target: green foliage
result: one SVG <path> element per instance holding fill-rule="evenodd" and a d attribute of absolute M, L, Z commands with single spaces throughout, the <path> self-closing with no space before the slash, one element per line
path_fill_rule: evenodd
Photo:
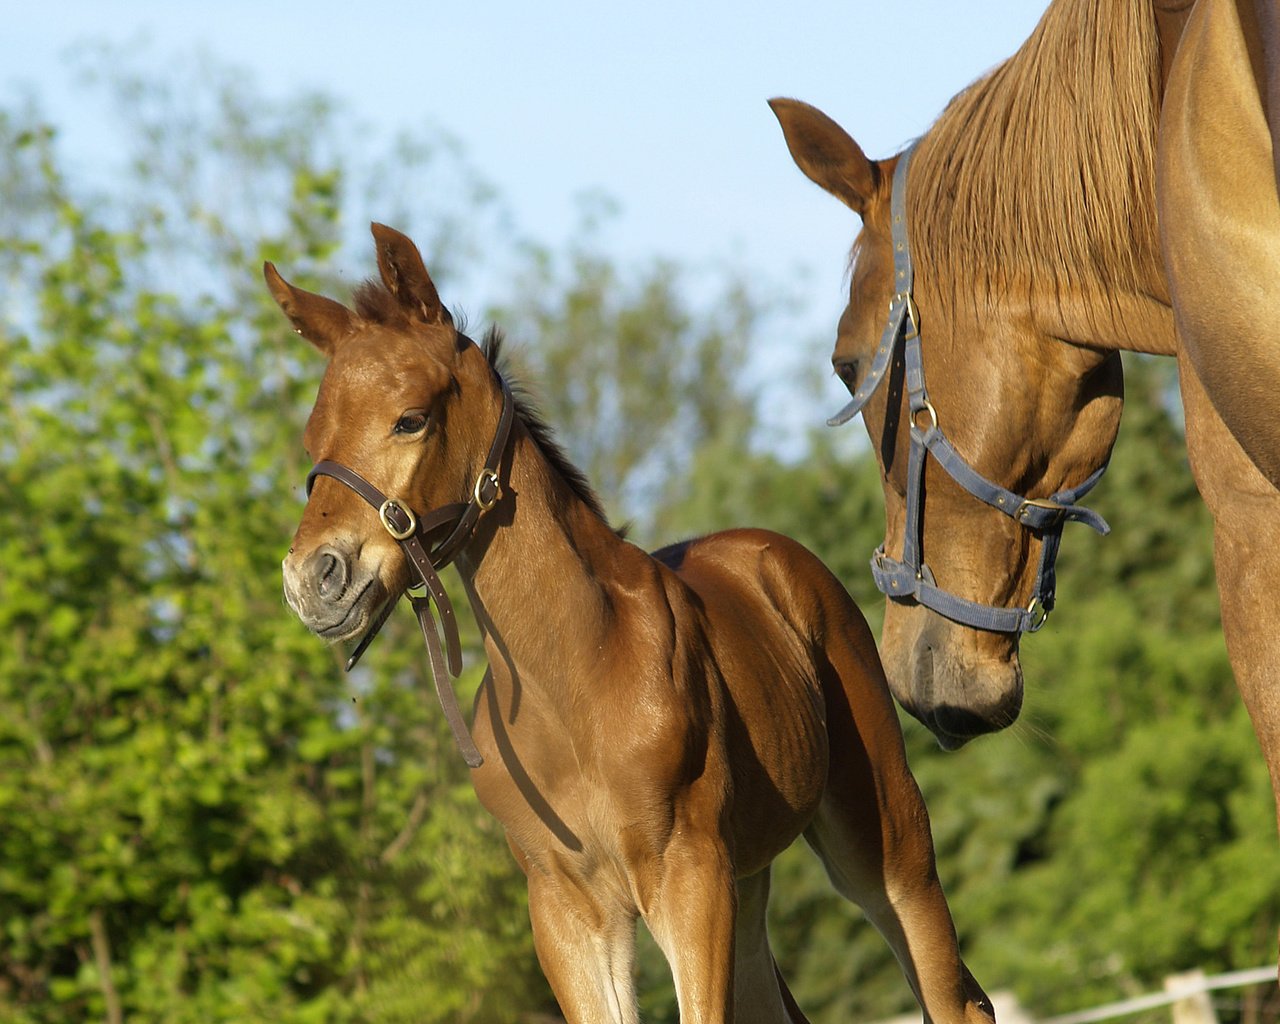
<path fill-rule="evenodd" d="M 512 298 L 491 312 L 514 341 L 530 388 L 609 508 L 636 519 L 639 539 L 660 543 L 654 523 L 671 482 L 688 480 L 707 447 L 720 442 L 739 452 L 749 437 L 755 419 L 752 397 L 736 378 L 765 307 L 734 279 L 716 282 L 719 292 L 704 311 L 691 306 L 679 268 L 662 260 L 628 274 L 599 249 L 599 215 L 588 209 L 577 237 L 563 257 L 538 246 L 527 246 Z"/>
<path fill-rule="evenodd" d="M 505 1021 L 549 1001 L 533 957 L 518 877 L 494 824 L 480 812 L 404 629 L 393 629 L 357 679 L 344 679 L 334 656 L 299 628 L 279 597 L 278 558 L 296 523 L 304 462 L 296 439 L 319 372 L 265 298 L 255 270 L 266 255 L 299 267 L 329 261 L 343 237 L 339 197 L 351 172 L 339 158 L 318 159 L 336 129 L 324 107 L 306 103 L 262 119 L 247 96 L 223 89 L 211 128 L 188 110 L 141 102 L 136 161 L 121 192 L 88 199 L 63 175 L 54 132 L 27 111 L 0 118 L 0 207 L 7 211 L 0 251 L 8 298 L 0 331 L 5 402 L 0 409 L 0 625 L 10 639 L 0 657 L 0 1017 L 37 1023 L 76 1020 Z M 278 198 L 270 216 L 229 200 L 215 210 L 183 174 L 239 181 L 243 196 Z M 133 83 L 128 98 L 174 100 Z"/>

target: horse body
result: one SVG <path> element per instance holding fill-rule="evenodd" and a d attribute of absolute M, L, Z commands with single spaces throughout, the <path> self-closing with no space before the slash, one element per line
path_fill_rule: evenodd
<path fill-rule="evenodd" d="M 990 1024 L 990 1005 L 960 960 L 954 928 L 936 872 L 927 814 L 906 761 L 902 737 L 868 627 L 842 587 L 810 552 L 782 537 L 753 529 L 716 534 L 648 555 L 613 532 L 585 483 L 527 410 L 517 414 L 497 471 L 501 491 L 458 555 L 457 565 L 483 632 L 491 666 L 478 693 L 473 736 L 483 761 L 472 775 L 478 796 L 506 829 L 509 845 L 528 879 L 530 915 L 539 960 L 569 1021 L 636 1021 L 632 973 L 636 919 L 642 917 L 672 965 L 682 1021 L 794 1024 L 805 1020 L 775 966 L 764 926 L 771 859 L 802 833 L 821 856 L 838 891 L 862 906 L 894 950 L 928 1021 Z M 331 356 L 305 439 L 318 463 L 353 465 L 386 494 L 402 495 L 419 516 L 470 492 L 507 400 L 492 359 L 454 329 L 411 241 L 381 226 L 375 228 L 383 286 L 360 289 L 355 311 L 289 286 L 268 267 L 268 285 L 297 330 Z M 358 637 L 410 583 L 410 570 L 371 510 L 336 481 L 320 476 L 284 565 L 286 596 L 310 628 L 334 640 Z"/>
<path fill-rule="evenodd" d="M 1276 685 L 1280 635 L 1266 627 L 1280 549 L 1259 539 L 1280 537 L 1280 427 L 1267 402 L 1280 386 L 1280 332 L 1264 311 L 1280 291 L 1280 209 L 1275 138 L 1280 127 L 1280 9 L 1274 0 L 1216 0 L 1112 3 L 1054 0 L 1030 39 L 1010 60 L 960 94 L 918 142 L 909 175 L 907 218 L 919 269 L 915 290 L 923 357 L 940 422 L 976 470 L 1024 495 L 1047 496 L 1105 461 L 1115 437 L 1122 398 L 1117 349 L 1178 357 L 1192 469 L 1215 522 L 1215 559 L 1229 656 L 1269 766 L 1280 813 L 1280 700 Z M 949 747 L 1014 721 L 1022 699 L 1016 635 L 969 629 L 919 605 L 889 599 L 881 648 L 894 695 Z M 799 168 L 861 216 L 848 306 L 840 322 L 832 363 L 853 392 L 864 381 L 893 290 L 888 183 L 898 158 L 873 163 L 837 124 L 803 103 L 777 99 L 772 103 Z M 930 465 L 922 545 L 940 585 L 971 599 L 1006 606 L 1026 599 L 1041 537 L 1013 529 Z M 907 415 L 902 386 L 891 381 L 862 411 L 884 472 L 887 550 L 901 549 Z"/>

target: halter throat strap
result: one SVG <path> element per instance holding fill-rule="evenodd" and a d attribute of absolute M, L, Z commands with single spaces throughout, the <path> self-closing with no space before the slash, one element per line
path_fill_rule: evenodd
<path fill-rule="evenodd" d="M 972 467 L 943 432 L 925 384 L 921 344 L 920 317 L 912 294 L 914 275 L 906 218 L 907 173 L 915 142 L 900 155 L 893 177 L 891 200 L 891 239 L 893 247 L 895 292 L 890 302 L 888 319 L 867 373 L 855 386 L 852 400 L 827 422 L 832 426 L 842 425 L 858 414 L 881 384 L 895 357 L 901 358 L 905 372 L 910 429 L 903 553 L 901 560 L 888 557 L 882 544 L 871 558 L 872 576 L 881 592 L 892 598 L 910 598 L 954 621 L 978 629 L 1012 633 L 1033 632 L 1042 627 L 1056 601 L 1056 559 L 1065 522 L 1082 522 L 1105 536 L 1110 528 L 1099 514 L 1075 503 L 1092 489 L 1106 470 L 1106 461 L 1082 483 L 1044 498 L 1027 498 L 991 481 Z M 939 587 L 923 556 L 924 481 L 927 455 L 931 455 L 964 491 L 1041 535 L 1041 555 L 1031 601 L 1025 608 L 987 605 L 955 595 Z"/>
<path fill-rule="evenodd" d="M 503 399 L 499 421 L 482 469 L 478 473 L 468 501 L 448 504 L 418 516 L 404 500 L 390 498 L 353 469 L 329 459 L 314 464 L 306 479 L 306 492 L 309 497 L 317 476 L 328 476 L 347 486 L 378 511 L 380 522 L 405 553 L 413 579 L 406 593 L 417 617 L 426 644 L 434 686 L 443 711 L 459 749 L 469 767 L 477 768 L 484 762 L 471 737 L 448 678 L 461 674 L 462 661 L 456 614 L 437 572 L 452 563 L 472 536 L 482 515 L 494 506 L 501 497 L 499 468 L 508 445 L 515 416 L 515 403 L 507 382 L 499 376 Z M 344 668 L 351 671 L 385 623 L 396 603 L 390 601 L 359 641 Z M 420 586 L 425 590 L 421 596 L 411 593 Z M 439 618 L 439 627 L 432 613 L 433 603 Z M 439 632 L 444 631 L 443 649 Z M 433 538 L 442 538 L 432 545 Z"/>

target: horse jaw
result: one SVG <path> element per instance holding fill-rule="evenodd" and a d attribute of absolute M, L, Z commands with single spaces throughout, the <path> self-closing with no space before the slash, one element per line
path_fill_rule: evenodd
<path fill-rule="evenodd" d="M 932 732 L 942 749 L 955 750 L 977 736 L 1002 730 L 1016 721 L 1022 706 L 1023 680 L 1016 637 L 976 630 L 953 622 L 922 606 L 889 601 L 882 636 L 881 653 L 889 686 L 898 703 Z"/>

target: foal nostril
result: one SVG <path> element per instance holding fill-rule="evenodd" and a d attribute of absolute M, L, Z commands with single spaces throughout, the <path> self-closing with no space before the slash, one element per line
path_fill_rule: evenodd
<path fill-rule="evenodd" d="M 345 557 L 333 549 L 321 549 L 316 556 L 313 573 L 317 594 L 326 601 L 334 601 L 340 598 L 345 591 L 349 580 L 349 566 Z"/>

